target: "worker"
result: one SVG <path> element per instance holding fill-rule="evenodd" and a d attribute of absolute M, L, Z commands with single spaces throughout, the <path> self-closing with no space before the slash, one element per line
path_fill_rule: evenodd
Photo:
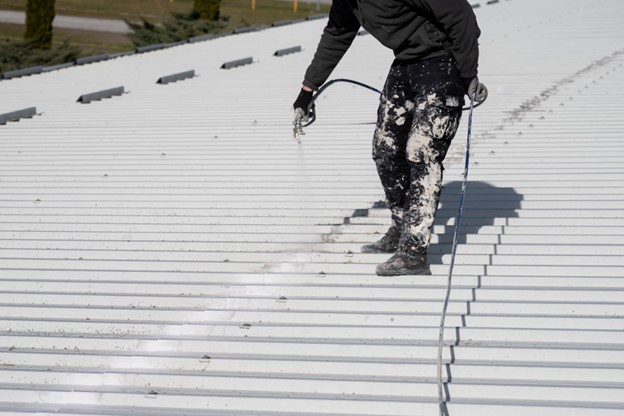
<path fill-rule="evenodd" d="M 390 68 L 381 96 L 373 142 L 373 157 L 392 217 L 392 224 L 384 236 L 378 241 L 362 247 L 363 253 L 395 253 L 387 261 L 377 266 L 376 273 L 382 276 L 415 275 L 431 274 L 427 253 L 441 189 L 444 158 L 459 126 L 465 94 L 476 102 L 484 101 L 488 92 L 477 76 L 479 54 L 478 39 L 480 32 L 474 12 L 467 0 L 333 0 L 328 21 L 313 59 L 306 71 L 302 87 L 293 107 L 306 117 L 314 111 L 313 94 L 327 79 L 352 43 L 361 27 L 365 29 L 383 45 L 393 50 L 395 59 Z"/>

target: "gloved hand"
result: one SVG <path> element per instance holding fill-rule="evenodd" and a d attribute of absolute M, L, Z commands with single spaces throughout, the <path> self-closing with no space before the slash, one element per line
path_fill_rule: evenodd
<path fill-rule="evenodd" d="M 475 77 L 471 79 L 467 78 L 463 79 L 464 86 L 466 90 L 466 94 L 469 98 L 474 99 L 475 103 L 481 103 L 486 100 L 488 95 L 488 91 L 486 87 L 483 83 L 480 83 L 478 77 Z"/>
<path fill-rule="evenodd" d="M 312 103 L 313 91 L 307 91 L 302 88 L 298 96 L 293 105 L 293 107 L 295 110 L 299 108 L 303 111 L 303 113 L 306 118 L 310 116 L 310 109 L 313 112 L 314 105 Z"/>

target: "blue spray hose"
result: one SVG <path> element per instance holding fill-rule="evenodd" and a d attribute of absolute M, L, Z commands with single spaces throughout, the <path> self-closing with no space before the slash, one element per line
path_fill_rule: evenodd
<path fill-rule="evenodd" d="M 437 367 L 438 394 L 439 410 L 440 416 L 447 416 L 448 412 L 446 408 L 444 393 L 444 386 L 442 370 L 444 335 L 445 323 L 452 286 L 452 278 L 458 242 L 459 232 L 462 216 L 467 185 L 467 181 L 469 168 L 472 122 L 474 106 L 474 99 L 471 98 L 469 110 L 468 125 L 466 148 L 464 173 L 458 208 L 456 215 L 452 247 L 451 260 L 448 277 L 446 293 L 439 327 Z"/>
<path fill-rule="evenodd" d="M 334 79 L 329 81 L 324 84 L 319 89 L 314 95 L 308 109 L 308 121 L 304 124 L 301 125 L 301 127 L 306 127 L 314 123 L 316 120 L 315 102 L 319 97 L 327 88 L 336 83 L 340 83 L 340 82 L 353 84 L 364 88 L 381 95 L 383 92 L 371 86 L 361 82 L 349 79 L 338 78 L 340 79 Z M 465 111 L 471 110 L 480 106 L 485 100 L 485 99 L 476 104 L 472 103 L 470 107 L 463 108 L 462 110 Z"/>

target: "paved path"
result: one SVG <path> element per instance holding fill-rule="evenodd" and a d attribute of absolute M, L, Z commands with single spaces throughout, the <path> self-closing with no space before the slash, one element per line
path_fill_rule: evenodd
<path fill-rule="evenodd" d="M 82 17 L 56 15 L 54 22 L 54 26 L 58 28 L 84 30 L 105 32 L 118 33 L 127 33 L 131 32 L 125 22 L 121 20 L 88 18 Z M 25 24 L 25 13 L 16 11 L 0 11 L 0 22 L 16 24 Z"/>

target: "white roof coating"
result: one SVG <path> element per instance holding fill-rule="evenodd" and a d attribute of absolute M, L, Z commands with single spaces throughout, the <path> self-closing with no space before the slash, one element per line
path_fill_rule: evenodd
<path fill-rule="evenodd" d="M 370 416 L 437 415 L 436 345 L 460 180 L 466 119 L 446 163 L 445 186 L 431 250 L 433 276 L 376 277 L 374 267 L 388 256 L 358 253 L 360 245 L 378 239 L 390 223 L 389 214 L 375 204 L 384 197 L 370 154 L 377 99 L 370 91 L 336 84 L 319 100 L 317 123 L 308 128 L 300 146 L 291 139 L 292 104 L 325 22 L 315 20 L 0 82 L 0 114 L 35 106 L 41 115 L 0 127 L 0 415 L 366 415 Z M 487 104 L 475 111 L 472 163 L 444 348 L 446 402 L 449 416 L 497 415 L 596 416 L 624 415 L 624 25 L 624 4 L 619 0 L 505 0 L 475 8 L 482 29 L 480 77 L 491 90 Z M 349 77 L 380 88 L 393 56 L 370 36 L 360 36 L 331 77 Z M 80 95 L 124 85 L 126 94 L 88 104 L 75 103 Z M 166 85 L 155 84 L 161 76 L 195 69 L 198 77 Z M 220 69 L 221 63 L 252 56 L 254 64 L 228 70 Z M 304 52 L 275 58 L 275 50 L 300 45 Z"/>

